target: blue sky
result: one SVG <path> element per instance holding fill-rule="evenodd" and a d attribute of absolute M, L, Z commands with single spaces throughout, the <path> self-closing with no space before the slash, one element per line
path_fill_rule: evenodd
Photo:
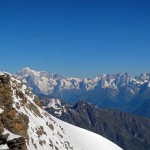
<path fill-rule="evenodd" d="M 99 0 L 54 0 L 0 0 L 0 70 L 5 70 L 14 73 L 24 67 L 28 66 L 33 69 L 50 71 L 52 73 L 56 72 L 64 76 L 88 77 L 92 77 L 96 74 L 109 73 L 127 72 L 131 75 L 137 75 L 143 72 L 150 72 L 150 0 L 128 0 L 124 1 L 116 0 L 107 0 L 103 1 Z"/>

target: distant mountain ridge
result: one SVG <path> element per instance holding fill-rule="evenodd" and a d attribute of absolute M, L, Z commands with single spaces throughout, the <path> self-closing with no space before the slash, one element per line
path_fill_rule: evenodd
<path fill-rule="evenodd" d="M 75 103 L 78 99 L 83 99 L 91 103 L 100 108 L 116 108 L 122 111 L 126 111 L 145 116 L 149 117 L 150 115 L 150 73 L 145 73 L 135 77 L 136 78 L 132 78 L 126 73 L 120 73 L 115 75 L 111 74 L 96 75 L 93 79 L 84 78 L 82 79 L 70 77 L 64 78 L 57 74 L 49 74 L 48 72 L 40 71 L 36 71 L 29 68 L 24 68 L 16 74 L 26 82 L 27 86 L 31 88 L 33 92 L 43 98 L 48 97 L 46 98 L 55 97 L 61 99 L 68 102 Z M 140 108 L 145 107 L 145 110 L 144 110 Z M 146 101 L 147 105 L 144 107 Z"/>
<path fill-rule="evenodd" d="M 52 98 L 53 99 L 48 99 L 43 101 L 43 105 L 44 105 L 46 111 L 60 119 L 72 124 L 86 129 L 96 133 L 102 135 L 115 143 L 121 147 L 125 150 L 149 150 L 150 144 L 150 128 L 149 123 L 150 125 L 150 119 L 145 118 L 132 115 L 114 110 L 104 109 L 99 109 L 93 106 L 89 103 L 83 100 L 80 100 L 74 105 L 73 106 L 62 101 L 61 100 Z"/>

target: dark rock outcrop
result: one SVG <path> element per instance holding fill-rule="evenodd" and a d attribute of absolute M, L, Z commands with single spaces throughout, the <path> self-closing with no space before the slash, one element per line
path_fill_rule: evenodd
<path fill-rule="evenodd" d="M 27 150 L 25 138 L 21 137 L 19 138 L 18 138 L 11 140 L 7 142 L 8 147 L 12 150 Z"/>

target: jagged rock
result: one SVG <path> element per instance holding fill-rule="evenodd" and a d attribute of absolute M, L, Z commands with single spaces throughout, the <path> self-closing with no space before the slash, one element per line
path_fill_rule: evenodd
<path fill-rule="evenodd" d="M 16 115 L 16 113 L 17 113 L 15 109 L 8 110 L 6 109 L 8 111 L 4 111 L 2 115 L 0 117 L 1 122 L 2 122 L 6 129 L 7 129 L 13 133 L 18 134 L 22 136 L 27 137 L 27 132 L 28 124 L 29 120 L 28 117 L 23 114 L 20 114 Z"/>
<path fill-rule="evenodd" d="M 34 98 L 34 100 L 35 104 L 41 108 L 42 110 L 43 108 L 43 106 L 40 100 L 36 95 Z"/>
<path fill-rule="evenodd" d="M 25 138 L 21 137 L 19 138 L 18 138 L 11 140 L 7 142 L 8 147 L 12 150 L 27 150 Z"/>
<path fill-rule="evenodd" d="M 5 144 L 7 141 L 7 137 L 8 139 L 9 134 L 3 134 L 5 135 L 0 135 L 0 144 Z"/>
<path fill-rule="evenodd" d="M 4 128 L 2 127 L 0 127 L 0 135 L 4 132 Z"/>
<path fill-rule="evenodd" d="M 10 76 L 8 75 L 2 75 L 0 78 L 0 84 L 8 84 L 10 80 Z"/>

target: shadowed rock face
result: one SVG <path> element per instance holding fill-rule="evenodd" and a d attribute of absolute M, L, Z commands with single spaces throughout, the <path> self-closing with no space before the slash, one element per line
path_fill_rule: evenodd
<path fill-rule="evenodd" d="M 126 150 L 149 150 L 150 146 L 150 119 L 140 117 L 121 112 L 114 110 L 108 110 L 98 109 L 90 104 L 82 100 L 78 101 L 74 106 L 70 106 L 70 105 L 60 101 L 61 102 L 55 101 L 58 104 L 54 104 L 54 99 L 52 105 L 49 105 L 50 101 L 51 100 L 47 100 L 47 102 L 44 102 L 46 111 L 60 119 L 75 125 L 89 130 L 99 134 L 103 136 L 117 144 L 121 147 Z"/>
<path fill-rule="evenodd" d="M 12 107 L 13 100 L 12 97 L 12 91 L 10 81 L 11 80 L 9 75 L 3 74 L 5 75 L 0 75 L 0 108 L 4 110 L 0 115 L 0 144 L 7 144 L 8 147 L 12 150 L 16 150 L 20 149 L 21 150 L 25 150 L 27 149 L 26 144 L 25 138 L 27 138 L 28 138 L 27 132 L 28 124 L 28 117 L 22 114 L 17 114 L 16 110 L 13 108 Z M 4 128 L 15 134 L 21 135 L 22 137 L 11 140 L 7 141 L 9 134 L 5 134 L 3 135 Z"/>
<path fill-rule="evenodd" d="M 21 137 L 20 138 L 14 139 L 7 142 L 8 147 L 13 150 L 26 150 L 26 143 L 25 138 Z"/>

